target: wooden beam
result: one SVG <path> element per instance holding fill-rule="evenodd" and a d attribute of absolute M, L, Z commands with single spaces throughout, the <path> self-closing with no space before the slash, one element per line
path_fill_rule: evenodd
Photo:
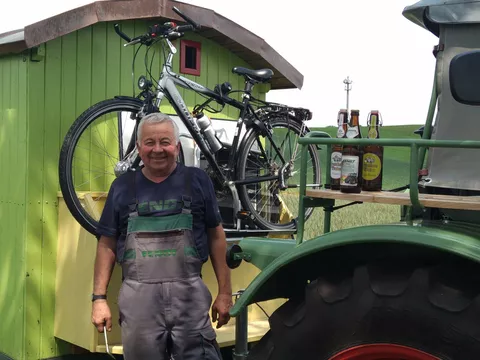
<path fill-rule="evenodd" d="M 372 203 L 376 203 L 398 205 L 411 205 L 410 197 L 410 193 L 403 193 L 383 191 L 379 192 L 371 192 L 363 191 L 357 194 L 343 193 L 339 191 L 329 190 L 306 190 L 306 196 L 316 198 L 333 199 L 351 201 L 358 201 Z M 419 194 L 419 201 L 424 207 L 450 209 L 471 210 L 480 211 L 480 196 L 459 196 L 447 195 L 425 194 Z"/>

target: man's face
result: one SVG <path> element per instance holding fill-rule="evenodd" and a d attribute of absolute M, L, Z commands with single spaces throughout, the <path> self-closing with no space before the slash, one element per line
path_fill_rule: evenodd
<path fill-rule="evenodd" d="M 142 125 L 142 138 L 138 140 L 138 147 L 139 155 L 147 169 L 154 173 L 169 173 L 178 157 L 180 144 L 176 144 L 173 126 L 169 123 L 153 124 L 146 123 Z"/>

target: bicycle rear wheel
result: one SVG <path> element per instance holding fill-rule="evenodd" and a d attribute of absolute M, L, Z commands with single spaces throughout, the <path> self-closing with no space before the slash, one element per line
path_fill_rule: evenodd
<path fill-rule="evenodd" d="M 259 176 L 276 175 L 285 163 L 291 163 L 290 167 L 285 176 L 285 182 L 288 187 L 284 190 L 280 189 L 278 180 L 238 186 L 239 196 L 243 206 L 250 214 L 251 218 L 260 228 L 270 230 L 277 230 L 294 229 L 298 218 L 298 211 L 300 176 L 300 161 L 301 149 L 298 143 L 298 138 L 305 135 L 307 131 L 299 122 L 290 117 L 277 117 L 268 121 L 271 131 L 273 143 L 269 138 L 262 136 L 259 132 L 253 131 L 249 134 L 241 151 L 237 167 L 237 180 L 243 180 L 252 179 Z M 316 145 L 308 145 L 307 172 L 307 186 L 314 189 L 320 187 L 321 179 L 318 151 Z M 307 208 L 305 214 L 305 221 L 312 215 L 313 208 Z M 274 144 L 280 150 L 281 158 L 275 149 Z"/>

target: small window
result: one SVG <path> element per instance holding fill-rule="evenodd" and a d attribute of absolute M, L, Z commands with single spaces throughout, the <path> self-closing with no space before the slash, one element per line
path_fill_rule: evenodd
<path fill-rule="evenodd" d="M 198 76 L 200 75 L 201 55 L 201 43 L 193 41 L 187 40 L 181 40 L 180 53 L 180 72 L 186 74 Z"/>

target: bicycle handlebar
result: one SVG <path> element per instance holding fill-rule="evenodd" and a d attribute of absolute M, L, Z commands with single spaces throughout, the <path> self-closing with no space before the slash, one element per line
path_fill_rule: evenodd
<path fill-rule="evenodd" d="M 187 21 L 190 25 L 178 25 L 173 22 L 168 22 L 162 25 L 155 25 L 151 27 L 149 31 L 145 34 L 132 38 L 131 38 L 120 30 L 119 24 L 114 24 L 114 28 L 116 33 L 123 39 L 128 42 L 124 46 L 133 45 L 139 43 L 150 45 L 154 39 L 158 37 L 162 37 L 166 38 L 170 40 L 174 40 L 184 36 L 184 33 L 188 31 L 194 31 L 201 28 L 201 26 L 185 15 L 177 8 L 173 6 L 173 10 L 181 17 Z"/>
<path fill-rule="evenodd" d="M 193 31 L 195 29 L 193 25 L 180 25 L 175 28 L 176 31 L 181 33 L 184 32 L 189 31 Z"/>
<path fill-rule="evenodd" d="M 127 35 L 120 30 L 119 25 L 120 24 L 114 24 L 114 28 L 116 33 L 122 38 L 128 42 L 132 41 L 131 40 Z"/>
<path fill-rule="evenodd" d="M 181 12 L 178 8 L 174 6 L 173 8 L 173 12 L 174 11 L 188 23 L 192 25 L 195 29 L 200 29 L 201 27 L 200 25 L 195 22 L 190 18 Z"/>

